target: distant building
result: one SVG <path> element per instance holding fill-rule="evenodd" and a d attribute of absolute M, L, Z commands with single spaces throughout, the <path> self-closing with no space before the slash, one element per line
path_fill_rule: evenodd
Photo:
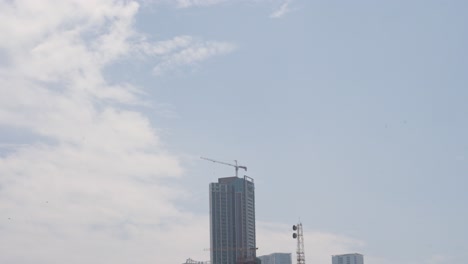
<path fill-rule="evenodd" d="M 209 187 L 210 205 L 210 238 L 211 264 L 229 264 L 254 263 L 256 258 L 256 242 L 255 219 L 255 199 L 254 182 L 252 178 L 245 176 L 243 178 L 233 177 L 219 178 L 217 183 L 211 183 Z"/>
<path fill-rule="evenodd" d="M 361 254 L 355 253 L 351 253 L 353 254 L 334 255 L 332 257 L 332 264 L 364 264 L 363 255 Z"/>
<path fill-rule="evenodd" d="M 186 260 L 187 261 L 181 264 L 210 264 L 209 261 L 197 261 L 190 258 Z"/>
<path fill-rule="evenodd" d="M 292 264 L 292 260 L 291 253 L 273 253 L 269 255 L 260 256 L 258 257 L 261 261 L 261 264 Z"/>

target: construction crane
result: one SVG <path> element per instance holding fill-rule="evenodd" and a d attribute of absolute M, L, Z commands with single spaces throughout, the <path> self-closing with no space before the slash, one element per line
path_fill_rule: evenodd
<path fill-rule="evenodd" d="M 246 166 L 242 166 L 238 165 L 237 160 L 233 160 L 235 161 L 235 164 L 232 164 L 224 162 L 218 161 L 211 159 L 203 157 L 199 157 L 202 159 L 216 163 L 218 163 L 230 166 L 235 167 L 235 176 L 238 177 L 238 172 L 239 168 L 244 170 L 247 171 L 247 167 Z"/>

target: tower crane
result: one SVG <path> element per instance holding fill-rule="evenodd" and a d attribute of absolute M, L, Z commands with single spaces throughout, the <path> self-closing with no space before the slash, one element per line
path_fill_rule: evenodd
<path fill-rule="evenodd" d="M 235 164 L 232 164 L 224 162 L 218 161 L 211 159 L 203 157 L 199 157 L 202 159 L 216 163 L 218 163 L 230 166 L 235 167 L 235 176 L 238 177 L 238 171 L 239 169 L 243 169 L 243 170 L 247 171 L 247 167 L 246 166 L 242 166 L 238 165 L 237 160 L 234 160 Z"/>

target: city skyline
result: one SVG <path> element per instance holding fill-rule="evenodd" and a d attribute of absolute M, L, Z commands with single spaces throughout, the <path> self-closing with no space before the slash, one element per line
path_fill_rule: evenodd
<path fill-rule="evenodd" d="M 291 238 L 291 225 L 303 222 L 306 263 L 329 263 L 333 253 L 363 252 L 367 264 L 442 264 L 463 263 L 468 257 L 468 192 L 464 189 L 468 182 L 468 103 L 468 32 L 468 1 L 412 0 L 377 1 L 295 0 L 0 0 L 0 208 L 0 263 L 16 264 L 181 263 L 185 259 L 208 260 L 210 256 L 209 214 L 207 185 L 220 177 L 235 175 L 232 168 L 201 160 L 200 155 L 233 164 L 237 161 L 250 169 L 245 174 L 255 179 L 255 211 L 257 256 L 278 252 L 296 252 L 296 241 Z"/>

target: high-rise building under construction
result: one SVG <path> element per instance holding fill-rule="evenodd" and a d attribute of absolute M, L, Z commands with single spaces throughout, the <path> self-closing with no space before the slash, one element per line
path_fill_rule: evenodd
<path fill-rule="evenodd" d="M 235 264 L 254 263 L 256 258 L 255 207 L 255 197 L 254 182 L 252 178 L 245 176 L 243 178 L 233 177 L 219 178 L 217 183 L 211 183 L 209 187 L 210 197 L 210 236 L 211 258 L 211 264 Z"/>

